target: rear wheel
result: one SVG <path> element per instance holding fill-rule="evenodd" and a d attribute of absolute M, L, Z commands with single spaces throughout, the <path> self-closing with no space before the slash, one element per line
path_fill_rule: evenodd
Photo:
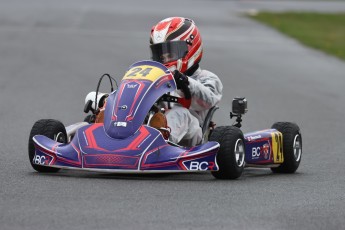
<path fill-rule="evenodd" d="M 67 143 L 67 136 L 65 128 L 65 126 L 59 121 L 51 119 L 41 119 L 34 124 L 31 130 L 28 145 L 28 151 L 30 163 L 31 165 L 36 171 L 41 172 L 56 172 L 60 170 L 59 168 L 48 167 L 40 165 L 33 164 L 33 160 L 35 155 L 35 148 L 33 138 L 36 135 L 43 135 L 58 142 L 63 143 Z"/>
<path fill-rule="evenodd" d="M 302 136 L 300 132 L 300 129 L 297 124 L 289 122 L 277 122 L 272 125 L 272 128 L 276 129 L 283 134 L 283 152 L 284 162 L 280 166 L 275 168 L 271 168 L 272 172 L 283 173 L 294 173 L 299 166 L 301 160 L 302 154 Z"/>
<path fill-rule="evenodd" d="M 212 175 L 216 178 L 221 179 L 235 179 L 241 176 L 245 163 L 245 150 L 244 139 L 242 131 L 238 128 L 233 126 L 222 126 L 216 128 L 212 133 L 209 140 L 212 141 L 216 141 L 220 144 L 220 148 L 217 154 L 216 160 L 219 167 L 219 171 L 212 171 Z"/>

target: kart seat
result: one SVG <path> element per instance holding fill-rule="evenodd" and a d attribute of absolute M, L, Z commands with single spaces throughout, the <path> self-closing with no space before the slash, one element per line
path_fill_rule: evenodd
<path fill-rule="evenodd" d="M 210 123 L 216 110 L 220 109 L 219 108 L 218 106 L 212 106 L 214 107 L 210 108 L 207 114 L 204 122 L 202 126 L 202 133 L 205 134 L 208 129 L 210 125 Z"/>

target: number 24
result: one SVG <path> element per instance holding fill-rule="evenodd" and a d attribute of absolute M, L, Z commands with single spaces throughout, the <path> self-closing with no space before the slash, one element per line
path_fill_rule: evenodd
<path fill-rule="evenodd" d="M 143 69 L 139 67 L 134 69 L 133 69 L 131 73 L 128 75 L 127 76 L 127 77 L 134 76 L 134 77 L 138 75 L 137 74 L 141 75 L 142 77 L 146 77 L 150 72 L 153 69 L 151 68 L 147 68 Z"/>

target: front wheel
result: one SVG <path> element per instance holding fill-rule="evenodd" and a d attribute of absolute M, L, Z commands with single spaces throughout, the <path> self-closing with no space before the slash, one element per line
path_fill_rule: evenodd
<path fill-rule="evenodd" d="M 65 126 L 59 121 L 51 119 L 42 119 L 38 121 L 33 125 L 33 126 L 30 133 L 28 145 L 28 151 L 30 163 L 31 165 L 36 171 L 41 172 L 56 172 L 60 170 L 59 168 L 56 168 L 39 165 L 33 163 L 33 162 L 35 155 L 35 148 L 33 138 L 36 135 L 43 135 L 58 142 L 63 143 L 67 143 L 67 136 Z"/>
<path fill-rule="evenodd" d="M 223 126 L 217 127 L 213 131 L 210 137 L 209 141 L 216 141 L 220 144 L 220 148 L 217 154 L 216 160 L 219 167 L 219 171 L 212 171 L 213 176 L 218 179 L 236 179 L 240 177 L 243 171 L 245 163 L 245 152 L 244 137 L 242 132 L 239 128 L 232 126 Z"/>
<path fill-rule="evenodd" d="M 280 166 L 275 168 L 271 168 L 272 172 L 283 173 L 294 173 L 299 166 L 301 160 L 302 154 L 302 136 L 300 132 L 300 129 L 297 124 L 289 122 L 277 122 L 272 125 L 272 128 L 277 130 L 282 133 L 283 137 L 283 152 L 284 162 Z"/>

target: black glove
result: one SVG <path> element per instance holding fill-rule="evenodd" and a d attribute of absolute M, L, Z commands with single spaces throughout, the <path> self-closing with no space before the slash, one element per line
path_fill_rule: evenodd
<path fill-rule="evenodd" d="M 177 70 L 175 70 L 173 74 L 174 76 L 175 81 L 177 86 L 177 89 L 182 89 L 184 85 L 189 85 L 188 77 L 182 73 Z"/>
<path fill-rule="evenodd" d="M 177 70 L 175 70 L 173 74 L 174 76 L 175 81 L 177 86 L 177 89 L 179 89 L 185 94 L 185 98 L 188 99 L 192 98 L 191 97 L 191 95 L 189 87 L 188 88 L 189 84 L 188 76 L 182 73 Z"/>

